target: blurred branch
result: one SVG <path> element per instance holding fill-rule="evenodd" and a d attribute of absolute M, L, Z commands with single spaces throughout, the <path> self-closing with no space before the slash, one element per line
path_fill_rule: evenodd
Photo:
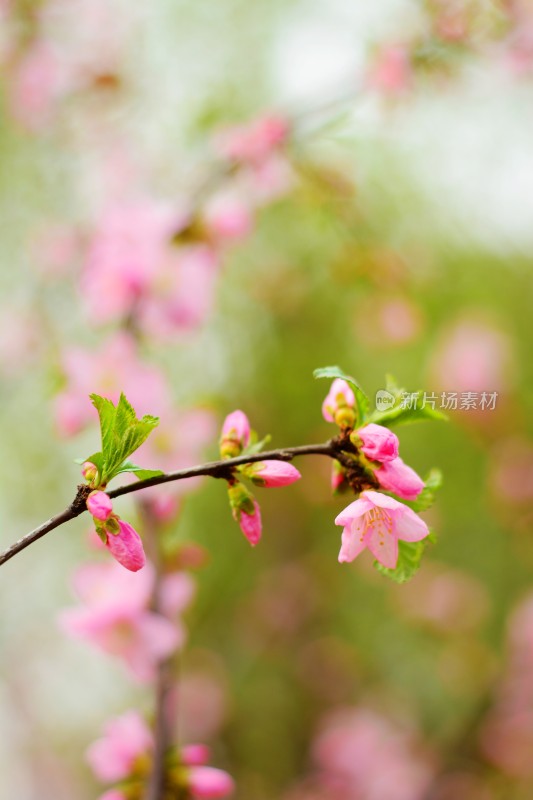
<path fill-rule="evenodd" d="M 228 480 L 233 477 L 234 468 L 248 464 L 269 460 L 290 461 L 296 457 L 310 455 L 323 455 L 339 461 L 346 466 L 350 466 L 353 462 L 347 451 L 354 450 L 347 438 L 340 436 L 322 444 L 313 444 L 279 449 L 248 455 L 244 454 L 235 458 L 216 461 L 172 472 L 123 486 L 108 492 L 109 497 L 113 498 L 162 484 L 194 477 L 205 476 Z M 87 484 L 78 485 L 77 493 L 71 504 L 63 511 L 30 532 L 13 544 L 0 554 L 0 566 L 43 536 L 67 522 L 79 516 L 86 511 L 86 499 L 91 490 Z"/>

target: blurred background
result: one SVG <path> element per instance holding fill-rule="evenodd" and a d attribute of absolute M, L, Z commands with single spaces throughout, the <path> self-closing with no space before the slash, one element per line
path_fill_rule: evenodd
<path fill-rule="evenodd" d="M 374 395 L 390 372 L 407 388 L 460 398 L 447 423 L 425 423 L 400 430 L 403 458 L 421 474 L 438 465 L 446 478 L 436 504 L 425 516 L 439 537 L 413 581 L 399 587 L 377 574 L 367 552 L 351 565 L 338 565 L 339 531 L 333 520 L 350 498 L 331 497 L 327 460 L 308 458 L 298 463 L 303 480 L 278 492 L 256 491 L 263 512 L 264 540 L 253 551 L 232 521 L 224 487 L 216 480 L 159 497 L 169 542 L 201 544 L 208 553 L 196 575 L 197 599 L 184 616 L 190 638 L 180 660 L 179 736 L 212 743 L 216 762 L 235 775 L 238 800 L 527 800 L 533 796 L 533 409 L 531 340 L 533 236 L 533 5 L 529 0 L 440 2 L 315 0 L 127 3 L 123 0 L 0 0 L 0 248 L 1 268 L 0 387 L 2 432 L 0 538 L 3 548 L 70 502 L 80 473 L 72 460 L 98 449 L 98 425 L 87 394 L 125 392 L 139 412 L 161 415 L 161 437 L 145 454 L 142 466 L 171 468 L 216 458 L 219 425 L 233 408 L 243 408 L 261 436 L 271 432 L 273 447 L 323 441 L 334 433 L 319 412 L 328 384 L 312 380 L 313 368 L 338 363 Z M 100 792 L 82 756 L 107 719 L 134 707 L 151 714 L 154 698 L 119 663 L 60 632 L 58 610 L 75 605 L 70 575 L 92 557 L 87 518 L 80 518 L 50 534 L 1 568 L 0 767 L 2 800 L 90 800 Z M 494 409 L 460 405 L 467 393 L 498 393 Z M 134 502 L 124 497 L 116 509 L 134 521 Z"/>

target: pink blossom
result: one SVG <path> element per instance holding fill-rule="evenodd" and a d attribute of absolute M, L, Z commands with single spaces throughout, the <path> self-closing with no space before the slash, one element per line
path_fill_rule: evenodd
<path fill-rule="evenodd" d="M 241 530 L 252 546 L 254 546 L 260 541 L 262 533 L 262 524 L 259 504 L 253 499 L 254 510 L 253 514 L 246 513 L 244 510 L 240 510 L 238 520 Z"/>
<path fill-rule="evenodd" d="M 132 338 L 126 334 L 120 333 L 109 339 L 100 350 L 71 347 L 66 348 L 62 355 L 62 366 L 66 383 L 65 387 L 56 398 L 55 408 L 57 425 L 61 434 L 68 436 L 78 433 L 83 427 L 96 419 L 95 411 L 87 397 L 92 393 L 97 393 L 107 397 L 117 403 L 122 390 L 139 415 L 159 413 L 170 406 L 169 390 L 164 377 L 160 370 L 139 360 L 136 346 Z"/>
<path fill-rule="evenodd" d="M 461 319 L 445 331 L 433 358 L 432 371 L 437 387 L 448 391 L 461 392 L 465 391 L 480 392 L 504 391 L 508 389 L 513 377 L 513 354 L 509 337 L 502 331 L 483 319 L 478 319 L 473 315 Z"/>
<path fill-rule="evenodd" d="M 156 665 L 184 643 L 185 633 L 179 620 L 170 620 L 149 610 L 155 577 L 153 567 L 149 564 L 140 572 L 135 573 L 127 571 L 113 561 L 83 566 L 76 572 L 74 587 L 82 602 L 80 607 L 64 611 L 59 618 L 60 624 L 70 635 L 90 642 L 99 649 L 122 659 L 135 678 L 146 683 L 154 678 Z"/>
<path fill-rule="evenodd" d="M 332 797 L 368 800 L 421 800 L 425 797 L 432 782 L 433 772 L 430 760 L 420 747 L 412 732 L 377 712 L 363 708 L 346 708 L 328 715 L 314 744 L 313 752 L 314 758 L 326 780 L 337 779 L 340 791 L 333 792 Z"/>
<path fill-rule="evenodd" d="M 160 581 L 159 598 L 159 606 L 161 613 L 170 618 L 172 618 L 181 613 L 189 606 L 195 594 L 196 588 L 195 582 L 191 576 L 184 572 L 172 572 L 162 577 Z"/>
<path fill-rule="evenodd" d="M 120 791 L 116 789 L 110 789 L 98 798 L 98 800 L 128 800 L 126 796 Z"/>
<path fill-rule="evenodd" d="M 285 142 L 289 133 L 289 125 L 287 119 L 273 114 L 256 120 L 244 125 L 236 126 L 219 132 L 216 143 L 219 151 L 223 156 L 231 160 L 255 164 L 265 160 L 278 148 Z"/>
<path fill-rule="evenodd" d="M 227 193 L 221 193 L 211 198 L 206 208 L 204 214 L 207 227 L 211 234 L 217 239 L 228 240 L 236 240 L 244 238 L 251 233 L 253 222 L 252 212 L 246 202 L 237 196 Z"/>
<path fill-rule="evenodd" d="M 110 517 L 113 509 L 112 502 L 109 496 L 104 491 L 94 491 L 87 497 L 87 507 L 91 515 L 98 520 L 105 521 Z"/>
<path fill-rule="evenodd" d="M 142 541 L 139 535 L 131 525 L 123 520 L 117 519 L 119 530 L 117 534 L 108 532 L 106 546 L 117 561 L 128 570 L 135 572 L 143 568 L 146 562 Z"/>
<path fill-rule="evenodd" d="M 47 42 L 37 39 L 26 50 L 22 58 L 15 64 L 14 73 L 9 84 L 10 92 L 9 100 L 11 111 L 16 119 L 31 131 L 39 131 L 46 127 L 52 120 L 57 101 L 64 90 L 64 76 L 56 53 Z"/>
<path fill-rule="evenodd" d="M 402 459 L 398 457 L 393 460 L 383 463 L 374 473 L 382 488 L 395 494 L 403 499 L 414 500 L 420 493 L 423 489 L 425 484 L 415 471 L 404 463 Z"/>
<path fill-rule="evenodd" d="M 235 789 L 234 781 L 228 773 L 222 770 L 211 767 L 203 766 L 191 767 L 188 773 L 188 788 L 193 798 L 204 800 L 229 797 Z"/>
<path fill-rule="evenodd" d="M 349 408 L 352 409 L 355 407 L 355 397 L 353 391 L 347 382 L 341 379 L 335 379 L 332 384 L 330 389 L 322 405 L 322 413 L 325 420 L 329 422 L 335 422 L 337 413 L 341 409 Z"/>
<path fill-rule="evenodd" d="M 206 764 L 210 757 L 210 748 L 203 744 L 191 744 L 181 747 L 181 759 L 184 764 L 188 766 L 201 766 Z"/>
<path fill-rule="evenodd" d="M 370 423 L 357 431 L 356 435 L 362 443 L 360 448 L 366 457 L 373 461 L 382 462 L 388 462 L 398 458 L 399 446 L 399 441 L 397 436 L 387 428 L 378 424 Z"/>
<path fill-rule="evenodd" d="M 339 555 L 339 562 L 352 562 L 366 546 L 378 561 L 387 568 L 396 568 L 398 556 L 398 540 L 413 542 L 423 539 L 429 534 L 428 526 L 418 515 L 405 505 L 394 499 L 378 492 L 368 490 L 363 492 L 359 498 L 344 509 L 336 518 L 335 525 L 343 525 L 342 545 Z"/>
<path fill-rule="evenodd" d="M 370 86 L 388 96 L 396 96 L 402 94 L 410 88 L 412 77 L 412 71 L 409 50 L 403 45 L 389 45 L 382 49 L 370 72 L 369 81 Z"/>
<path fill-rule="evenodd" d="M 289 485 L 301 478 L 301 475 L 295 467 L 288 463 L 280 461 L 265 461 L 258 464 L 254 464 L 250 471 L 251 477 L 253 483 L 267 488 L 284 486 Z"/>
<path fill-rule="evenodd" d="M 115 782 L 128 777 L 131 773 L 138 757 L 145 755 L 153 748 L 153 736 L 145 721 L 137 711 L 131 711 L 119 717 L 110 721 L 105 725 L 103 737 L 92 744 L 87 751 L 87 760 L 97 778 L 103 782 Z"/>

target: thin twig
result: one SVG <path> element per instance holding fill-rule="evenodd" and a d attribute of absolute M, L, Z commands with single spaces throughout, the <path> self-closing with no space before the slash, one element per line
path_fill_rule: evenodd
<path fill-rule="evenodd" d="M 270 460 L 290 461 L 295 457 L 307 455 L 322 455 L 337 459 L 343 463 L 346 456 L 341 452 L 343 448 L 342 443 L 332 440 L 323 444 L 314 444 L 280 449 L 249 455 L 242 455 L 235 458 L 217 461 L 172 472 L 123 486 L 108 492 L 110 499 L 166 483 L 201 476 L 208 476 L 225 479 L 231 477 L 233 469 L 242 465 Z M 0 566 L 48 533 L 80 515 L 86 511 L 86 499 L 91 490 L 86 484 L 79 486 L 73 502 L 64 510 L 33 530 L 17 541 L 0 554 Z"/>

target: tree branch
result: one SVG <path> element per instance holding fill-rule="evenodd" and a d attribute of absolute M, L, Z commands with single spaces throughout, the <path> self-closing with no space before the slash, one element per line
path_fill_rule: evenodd
<path fill-rule="evenodd" d="M 271 460 L 290 461 L 296 457 L 310 455 L 322 455 L 338 460 L 346 466 L 353 460 L 345 451 L 351 449 L 344 437 L 338 437 L 322 444 L 314 444 L 273 450 L 254 454 L 242 455 L 235 458 L 216 461 L 168 473 L 155 477 L 123 486 L 108 492 L 109 497 L 113 498 L 166 483 L 201 476 L 208 476 L 227 480 L 232 476 L 234 468 L 247 464 Z M 0 554 L 0 566 L 6 562 L 39 539 L 56 528 L 86 512 L 86 499 L 91 490 L 87 484 L 81 484 L 73 501 L 67 508 L 21 538 Z"/>

